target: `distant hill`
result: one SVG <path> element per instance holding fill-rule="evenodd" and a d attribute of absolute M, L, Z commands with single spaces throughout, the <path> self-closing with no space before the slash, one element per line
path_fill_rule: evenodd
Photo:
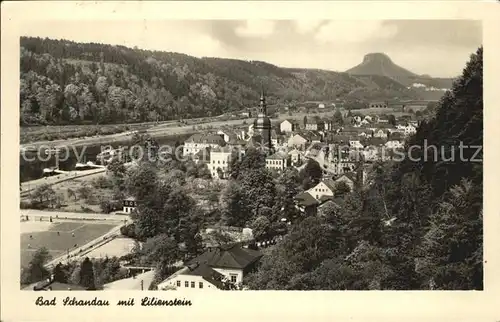
<path fill-rule="evenodd" d="M 346 73 L 356 76 L 367 75 L 375 75 L 388 77 L 408 87 L 417 88 L 421 91 L 427 89 L 427 91 L 436 91 L 440 89 L 448 89 L 452 88 L 453 78 L 433 78 L 428 75 L 418 75 L 394 63 L 389 56 L 383 53 L 370 53 L 365 55 L 362 62 L 358 65 L 346 71 Z M 442 96 L 442 92 L 438 95 Z"/>
<path fill-rule="evenodd" d="M 139 122 L 197 117 L 213 116 L 256 106 L 262 85 L 267 91 L 269 104 L 340 99 L 357 103 L 383 99 L 428 99 L 426 93 L 384 75 L 355 75 L 324 70 L 283 68 L 263 62 L 216 58 L 198 58 L 178 53 L 133 49 L 127 47 L 93 43 L 78 43 L 73 41 L 23 37 L 19 40 L 21 46 L 20 59 L 20 125 L 55 124 L 79 124 L 86 123 L 99 124 Z"/>
<path fill-rule="evenodd" d="M 393 63 L 389 56 L 383 53 L 370 53 L 365 55 L 362 62 L 358 65 L 348 70 L 347 73 L 354 75 L 373 75 L 386 76 L 392 78 L 404 78 L 417 76 L 417 75 Z"/>

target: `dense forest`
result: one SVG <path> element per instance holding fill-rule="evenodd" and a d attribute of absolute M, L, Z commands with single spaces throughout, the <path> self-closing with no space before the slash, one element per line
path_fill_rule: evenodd
<path fill-rule="evenodd" d="M 413 151 L 411 160 L 408 153 L 402 162 L 375 164 L 367 187 L 357 189 L 321 212 L 321 216 L 307 218 L 293 227 L 288 236 L 265 257 L 258 271 L 248 277 L 247 283 L 254 289 L 341 289 L 425 289 L 458 290 L 483 289 L 483 216 L 482 211 L 483 169 L 482 165 L 483 123 L 483 51 L 480 47 L 467 64 L 462 75 L 455 83 L 452 89 L 440 101 L 433 117 L 423 122 L 414 136 L 407 143 L 407 151 Z M 418 145 L 421 149 L 408 149 Z M 460 149 L 461 145 L 470 147 Z"/>
<path fill-rule="evenodd" d="M 144 50 L 94 43 L 77 43 L 72 41 L 22 37 L 20 41 L 20 72 L 21 77 L 20 100 L 20 125 L 93 124 L 126 123 L 212 116 L 256 106 L 261 86 L 265 87 L 271 104 L 312 100 L 331 100 L 340 98 L 347 101 L 355 101 L 375 99 L 420 99 L 422 94 L 384 76 L 354 76 L 343 73 L 322 70 L 281 68 L 264 62 L 214 58 L 196 58 L 184 54 Z"/>

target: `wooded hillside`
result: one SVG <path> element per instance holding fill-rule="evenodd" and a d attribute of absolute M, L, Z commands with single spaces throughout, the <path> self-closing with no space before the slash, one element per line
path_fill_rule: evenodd
<path fill-rule="evenodd" d="M 20 125 L 55 124 L 75 124 L 90 123 L 94 124 L 139 122 L 219 115 L 228 111 L 234 111 L 256 106 L 261 86 L 267 90 L 270 104 L 294 101 L 343 99 L 348 100 L 388 99 L 396 97 L 403 99 L 419 99 L 420 94 L 385 76 L 352 76 L 347 74 L 321 70 L 281 68 L 264 62 L 214 58 L 196 58 L 184 54 L 134 49 L 124 47 L 92 43 L 85 44 L 69 41 L 22 37 L 20 41 L 21 48 L 20 59 L 21 82 L 20 95 Z"/>

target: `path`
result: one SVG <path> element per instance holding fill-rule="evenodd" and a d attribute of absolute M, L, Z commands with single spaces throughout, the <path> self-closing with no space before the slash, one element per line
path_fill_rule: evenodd
<path fill-rule="evenodd" d="M 94 213 L 77 213 L 58 211 L 48 211 L 29 209 L 23 209 L 20 212 L 21 217 L 29 216 L 30 221 L 33 217 L 37 219 L 41 217 L 45 218 L 49 218 L 51 217 L 60 219 L 79 220 L 86 220 L 109 221 L 122 221 L 127 220 L 127 222 L 131 222 L 131 218 L 127 215 L 110 214 Z"/>

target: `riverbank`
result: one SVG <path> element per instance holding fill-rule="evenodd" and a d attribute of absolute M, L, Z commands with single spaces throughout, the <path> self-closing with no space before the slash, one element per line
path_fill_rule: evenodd
<path fill-rule="evenodd" d="M 93 169 L 80 171 L 71 171 L 52 176 L 24 182 L 21 183 L 21 198 L 23 195 L 35 190 L 39 186 L 44 184 L 48 184 L 50 186 L 58 184 L 67 181 L 69 181 L 98 174 L 104 174 L 107 170 L 104 168 Z"/>
<path fill-rule="evenodd" d="M 254 118 L 245 118 L 247 119 L 225 120 L 216 120 L 208 122 L 202 122 L 179 126 L 171 123 L 159 124 L 144 130 L 144 133 L 148 134 L 154 138 L 181 135 L 193 134 L 202 130 L 217 129 L 226 126 L 242 126 L 253 122 Z M 125 132 L 108 135 L 61 140 L 45 141 L 38 141 L 19 145 L 22 149 L 37 149 L 43 146 L 57 147 L 58 146 L 70 146 L 79 147 L 87 145 L 101 145 L 117 143 L 130 139 L 134 131 Z M 286 119 L 293 119 L 301 122 L 306 113 L 299 113 L 294 115 L 282 114 L 277 118 L 270 119 L 275 124 Z M 327 111 L 308 115 L 310 116 L 332 116 L 334 112 L 332 109 Z"/>

